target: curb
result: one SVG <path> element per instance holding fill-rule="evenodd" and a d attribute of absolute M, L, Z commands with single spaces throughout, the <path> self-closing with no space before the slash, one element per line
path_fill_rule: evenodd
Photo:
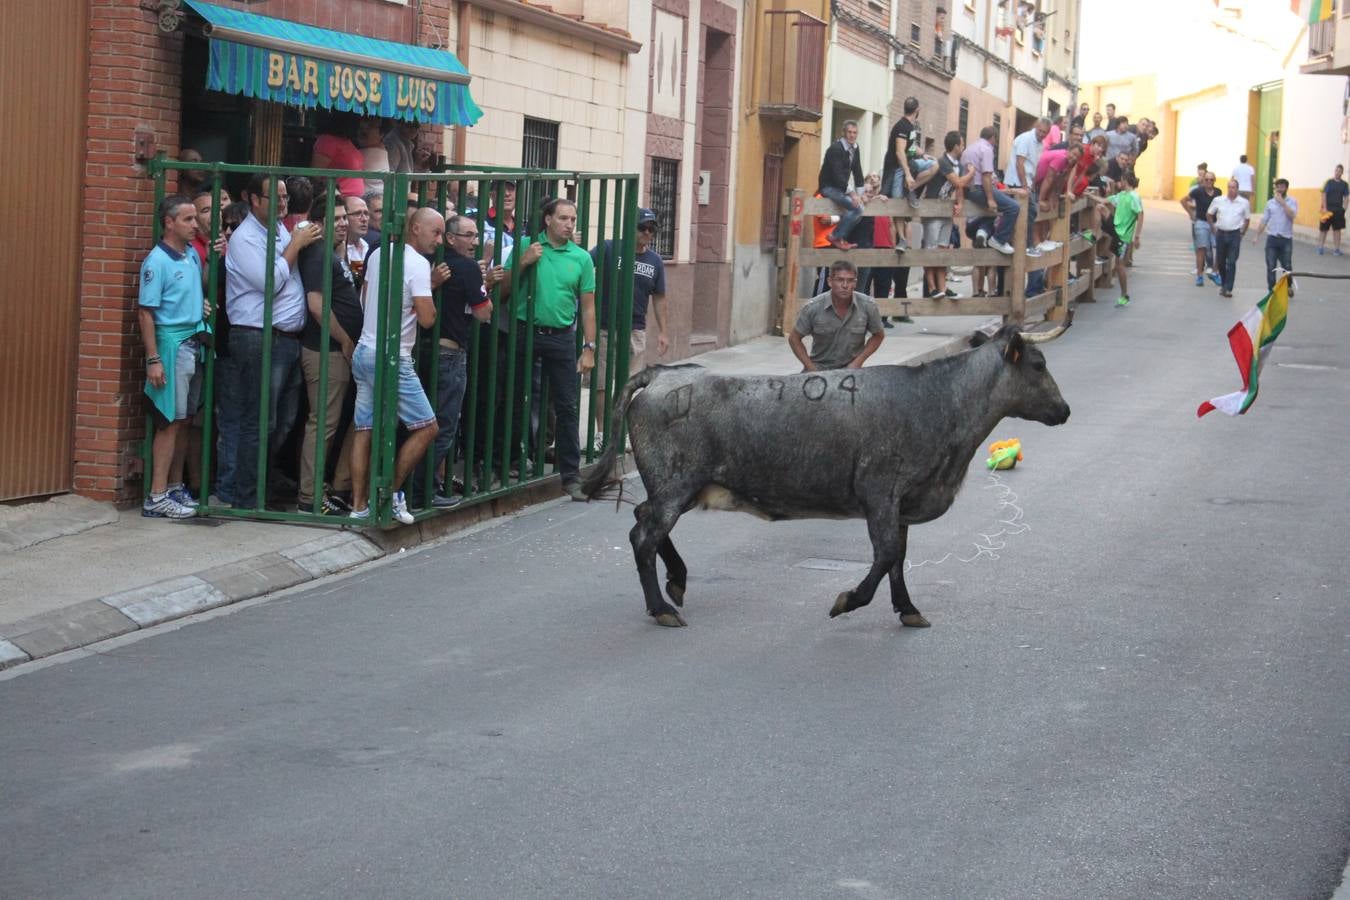
<path fill-rule="evenodd" d="M 354 531 L 340 531 L 289 548 L 89 600 L 11 624 L 0 638 L 0 670 L 218 607 L 267 594 L 381 558 L 386 553 L 375 541 Z"/>

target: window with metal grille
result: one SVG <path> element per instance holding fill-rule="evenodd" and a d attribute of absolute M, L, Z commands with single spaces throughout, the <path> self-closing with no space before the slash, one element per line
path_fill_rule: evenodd
<path fill-rule="evenodd" d="M 967 137 L 969 121 L 969 101 L 965 99 L 961 99 L 959 103 L 958 129 L 962 137 L 963 143 L 968 143 Z"/>
<path fill-rule="evenodd" d="M 1001 139 L 1001 115 L 996 113 L 993 116 L 993 120 L 992 124 L 995 132 L 994 138 L 994 142 L 997 146 Z"/>
<path fill-rule="evenodd" d="M 522 150 L 522 167 L 529 168 L 557 169 L 557 152 L 559 137 L 559 123 L 525 117 Z"/>
<path fill-rule="evenodd" d="M 761 250 L 774 250 L 779 243 L 780 207 L 783 197 L 783 156 L 769 154 L 764 157 L 762 186 L 763 190 L 761 240 Z"/>
<path fill-rule="evenodd" d="M 921 45 L 921 29 L 918 23 L 911 23 L 910 42 L 916 49 Z"/>
<path fill-rule="evenodd" d="M 653 157 L 652 162 L 649 195 L 650 206 L 657 218 L 657 229 L 652 245 L 654 250 L 664 259 L 672 259 L 675 254 L 675 222 L 678 209 L 679 175 L 679 161 Z"/>

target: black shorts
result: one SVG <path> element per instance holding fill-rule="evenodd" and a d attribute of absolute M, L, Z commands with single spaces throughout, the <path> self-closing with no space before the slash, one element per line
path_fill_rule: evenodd
<path fill-rule="evenodd" d="M 1345 229 L 1346 225 L 1345 210 L 1332 210 L 1329 218 L 1319 223 L 1319 231 L 1324 233 L 1333 230 L 1340 231 Z"/>

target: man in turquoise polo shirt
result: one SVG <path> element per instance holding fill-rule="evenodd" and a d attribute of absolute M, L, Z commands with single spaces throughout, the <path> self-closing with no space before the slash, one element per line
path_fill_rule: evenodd
<path fill-rule="evenodd" d="M 544 208 L 544 232 L 533 238 L 523 238 L 508 262 L 512 269 L 519 263 L 522 289 L 530 277 L 534 278 L 533 355 L 549 384 L 549 395 L 556 422 L 555 457 L 564 491 L 575 500 L 584 501 L 579 478 L 580 454 L 577 373 L 589 373 L 595 366 L 596 317 L 594 308 L 595 270 L 591 255 L 573 241 L 577 220 L 576 205 L 563 197 L 549 201 Z M 524 384 L 533 367 L 525 365 L 525 339 L 529 332 L 527 295 L 523 290 L 511 307 L 521 326 L 517 331 L 517 385 Z M 514 434 L 523 435 L 522 406 L 517 406 L 514 416 Z M 583 340 L 580 361 L 576 354 L 576 334 L 579 317 Z M 510 297 L 512 280 L 502 282 L 502 298 Z"/>
<path fill-rule="evenodd" d="M 138 301 L 138 320 L 146 356 L 146 393 L 152 403 L 157 425 L 152 445 L 151 489 L 141 511 L 146 517 L 183 518 L 195 516 L 197 503 L 184 488 L 182 481 L 187 445 L 184 425 L 196 411 L 200 401 L 200 373 L 197 334 L 206 330 L 202 320 L 207 313 L 203 296 L 201 262 L 190 244 L 197 229 L 197 212 L 188 196 L 176 194 L 164 198 L 158 209 L 163 230 L 161 240 L 142 263 Z"/>

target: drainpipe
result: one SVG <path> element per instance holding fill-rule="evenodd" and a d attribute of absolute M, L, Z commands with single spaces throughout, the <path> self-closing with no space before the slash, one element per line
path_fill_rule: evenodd
<path fill-rule="evenodd" d="M 1073 65 L 1070 70 L 1073 83 L 1071 91 L 1071 109 L 1077 110 L 1079 103 L 1079 79 L 1077 73 L 1081 35 L 1081 6 L 1076 6 L 1077 13 L 1074 24 L 1074 38 Z"/>
<path fill-rule="evenodd" d="M 462 64 L 468 69 L 470 48 L 470 10 L 468 0 L 458 0 L 456 7 L 456 22 L 457 26 L 456 45 L 456 55 Z M 465 125 L 455 125 L 452 149 L 452 164 L 464 165 L 466 160 L 467 134 Z"/>
<path fill-rule="evenodd" d="M 994 13 L 994 6 L 995 0 L 987 0 L 985 29 L 984 40 L 982 47 L 987 49 L 992 46 L 991 40 L 992 36 L 992 21 Z M 982 82 L 981 86 L 982 90 L 988 88 L 988 73 L 989 59 L 987 54 L 982 56 L 983 63 L 982 74 Z"/>

